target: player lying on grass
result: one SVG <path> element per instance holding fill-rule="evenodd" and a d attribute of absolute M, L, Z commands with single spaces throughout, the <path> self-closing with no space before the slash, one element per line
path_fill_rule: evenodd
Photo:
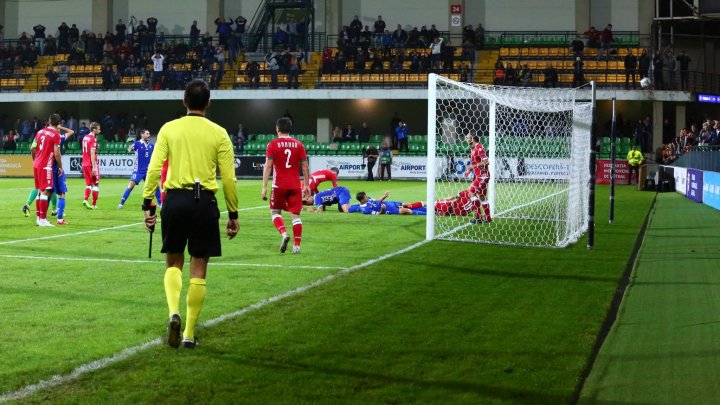
<path fill-rule="evenodd" d="M 447 216 L 451 215 L 460 216 L 465 216 L 474 215 L 478 218 L 480 218 L 480 212 L 481 204 L 479 198 L 475 196 L 468 190 L 464 190 L 456 195 L 449 196 L 444 199 L 435 201 L 434 206 L 435 214 L 441 216 Z M 408 209 L 417 210 L 425 208 L 427 204 L 423 201 L 419 201 L 417 202 L 404 204 L 403 207 Z"/>
<path fill-rule="evenodd" d="M 381 215 L 385 214 L 390 215 L 426 215 L 426 211 L 424 207 L 420 207 L 416 209 L 406 208 L 402 202 L 396 201 L 385 201 L 390 194 L 387 190 L 379 199 L 374 199 L 370 197 L 364 192 L 357 193 L 356 198 L 359 202 L 358 210 L 366 215 Z M 354 212 L 353 208 L 350 212 Z"/>
<path fill-rule="evenodd" d="M 350 204 L 350 192 L 348 188 L 341 186 L 337 186 L 330 189 L 319 192 L 313 196 L 309 196 L 304 199 L 303 204 L 305 205 L 312 206 L 307 210 L 312 211 L 321 212 L 325 211 L 327 207 L 337 204 L 338 206 L 338 211 L 345 213 L 349 213 Z M 312 208 L 313 204 L 316 208 Z"/>

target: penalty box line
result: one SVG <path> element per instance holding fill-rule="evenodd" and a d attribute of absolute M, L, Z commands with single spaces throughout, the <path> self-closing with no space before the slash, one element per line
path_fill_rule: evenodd
<path fill-rule="evenodd" d="M 121 225 L 110 227 L 102 228 L 91 230 L 71 233 L 52 235 L 34 238 L 23 239 L 0 242 L 0 246 L 26 242 L 31 242 L 36 241 L 53 239 L 60 238 L 68 236 L 73 236 L 96 233 L 113 230 L 136 226 L 144 224 L 144 222 L 138 222 L 134 223 Z M 267 208 L 267 204 L 262 206 L 258 206 L 240 209 L 237 211 L 246 211 L 253 210 L 261 208 Z M 223 211 L 222 214 L 227 213 L 227 211 Z"/>
<path fill-rule="evenodd" d="M 117 353 L 79 366 L 69 373 L 64 375 L 55 375 L 47 379 L 24 387 L 18 390 L 0 394 L 0 402 L 4 402 L 21 399 L 40 391 L 68 383 L 85 374 L 105 368 L 112 364 L 122 361 L 163 343 L 162 338 L 156 338 L 141 344 L 127 348 Z M 394 252 L 389 253 L 343 269 L 313 282 L 263 300 L 244 308 L 200 323 L 201 328 L 210 327 L 248 314 L 273 303 L 296 296 L 314 288 L 328 283 L 338 278 L 398 255 L 406 253 L 426 244 L 428 240 L 423 240 Z"/>

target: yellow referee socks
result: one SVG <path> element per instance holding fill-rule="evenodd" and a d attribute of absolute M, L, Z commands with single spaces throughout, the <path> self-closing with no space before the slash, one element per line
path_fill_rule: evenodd
<path fill-rule="evenodd" d="M 187 312 L 185 324 L 185 329 L 183 334 L 183 338 L 192 340 L 195 336 L 195 328 L 198 317 L 203 304 L 206 293 L 206 280 L 201 278 L 190 278 L 190 284 L 187 295 Z"/>
<path fill-rule="evenodd" d="M 169 317 L 176 313 L 179 314 L 180 296 L 182 288 L 182 274 L 180 269 L 176 267 L 171 267 L 166 269 L 164 280 L 164 284 L 166 295 L 169 311 Z"/>

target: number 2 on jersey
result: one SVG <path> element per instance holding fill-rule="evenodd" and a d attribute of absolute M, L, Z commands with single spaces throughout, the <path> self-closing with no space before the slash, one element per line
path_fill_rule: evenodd
<path fill-rule="evenodd" d="M 290 164 L 291 155 L 292 153 L 290 149 L 285 149 L 284 152 L 287 156 L 286 161 L 286 168 L 290 168 L 292 167 Z"/>

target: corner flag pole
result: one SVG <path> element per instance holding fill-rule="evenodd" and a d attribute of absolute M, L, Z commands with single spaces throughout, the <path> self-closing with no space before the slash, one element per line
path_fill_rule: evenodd
<path fill-rule="evenodd" d="M 151 229 L 150 228 L 149 241 L 149 247 L 148 258 L 152 258 L 152 249 L 153 235 L 155 226 L 153 225 Z M 155 204 L 151 204 L 149 211 L 151 216 L 154 216 L 156 212 L 156 206 Z"/>
<path fill-rule="evenodd" d="M 616 160 L 616 98 L 612 97 L 612 110 L 611 133 L 611 157 L 610 189 L 609 214 L 609 224 L 613 224 L 614 218 L 615 187 L 616 175 L 616 168 L 615 164 Z"/>
<path fill-rule="evenodd" d="M 594 245 L 595 225 L 594 219 L 595 209 L 595 202 L 596 150 L 597 146 L 596 125 L 596 85 L 595 81 L 591 81 L 591 99 L 592 111 L 591 134 L 591 144 L 589 168 L 590 172 L 588 200 L 588 229 L 587 248 L 592 249 Z"/>

